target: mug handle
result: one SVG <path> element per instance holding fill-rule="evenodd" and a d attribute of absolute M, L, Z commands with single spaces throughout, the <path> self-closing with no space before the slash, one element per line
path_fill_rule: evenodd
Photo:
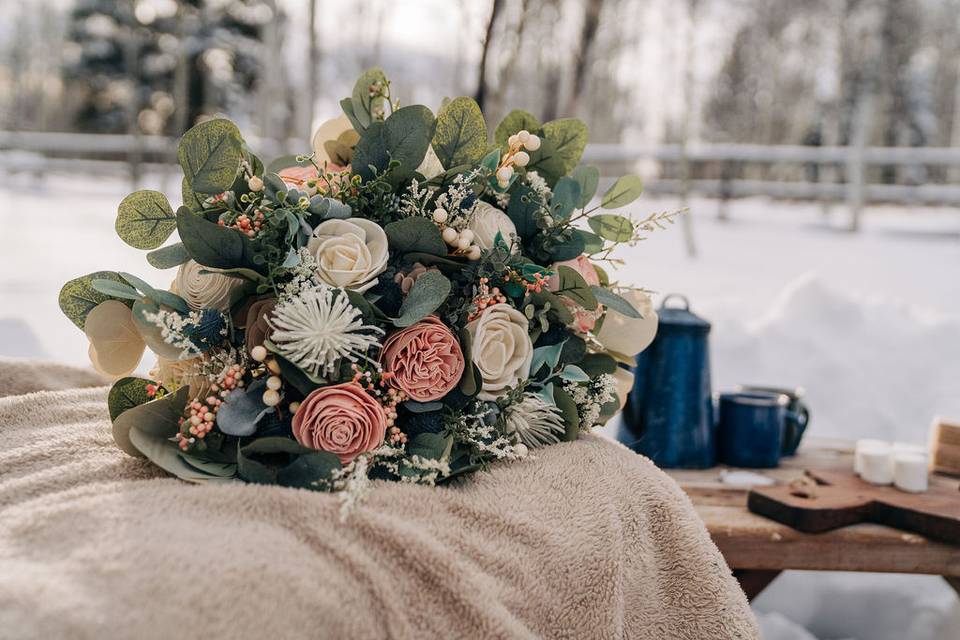
<path fill-rule="evenodd" d="M 809 421 L 809 409 L 801 402 L 797 411 L 786 411 L 786 418 L 795 422 L 795 427 L 790 435 L 790 442 L 784 448 L 785 451 L 795 451 L 798 447 Z"/>

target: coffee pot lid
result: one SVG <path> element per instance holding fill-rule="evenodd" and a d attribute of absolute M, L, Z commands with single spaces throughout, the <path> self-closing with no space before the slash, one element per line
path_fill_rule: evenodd
<path fill-rule="evenodd" d="M 674 328 L 708 332 L 711 326 L 709 322 L 690 311 L 688 298 L 681 294 L 668 294 L 663 300 L 658 314 L 660 328 Z M 667 306 L 670 301 L 675 299 L 682 301 L 682 306 Z"/>

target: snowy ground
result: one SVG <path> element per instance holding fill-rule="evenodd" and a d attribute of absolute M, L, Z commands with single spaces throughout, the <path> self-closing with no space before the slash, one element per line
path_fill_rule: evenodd
<path fill-rule="evenodd" d="M 847 234 L 844 208 L 838 206 L 826 217 L 818 204 L 788 204 L 756 200 L 733 202 L 728 223 L 715 220 L 716 203 L 694 199 L 690 214 L 699 257 L 687 258 L 679 225 L 621 254 L 630 264 L 614 277 L 664 293 L 679 292 L 689 296 L 693 310 L 713 322 L 711 341 L 715 389 L 728 389 L 743 382 L 805 387 L 812 414 L 810 434 L 850 437 L 869 436 L 923 443 L 934 414 L 960 416 L 960 211 L 943 209 L 873 208 L 867 213 L 861 233 Z M 5 242 L 0 255 L 0 355 L 43 357 L 75 364 L 86 364 L 86 338 L 59 313 L 56 294 L 65 280 L 99 269 L 132 271 L 155 285 L 167 285 L 172 276 L 147 266 L 140 251 L 125 246 L 111 231 L 118 201 L 131 189 L 122 179 L 19 175 L 0 178 L 0 224 Z M 780 577 L 755 603 L 768 638 L 947 639 L 960 625 L 960 608 L 953 593 L 936 577 L 833 574 L 793 572 Z M 638 214 L 677 207 L 674 201 L 642 199 L 633 210 Z M 152 175 L 145 186 L 177 194 L 177 182 Z M 953 632 L 943 626 L 952 615 Z"/>

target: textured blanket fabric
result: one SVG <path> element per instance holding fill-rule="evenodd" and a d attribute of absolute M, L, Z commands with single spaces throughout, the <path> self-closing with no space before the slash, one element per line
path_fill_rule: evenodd
<path fill-rule="evenodd" d="M 747 602 L 683 493 L 647 460 L 596 436 L 538 451 L 535 461 L 502 465 L 442 489 L 378 482 L 366 501 L 340 522 L 338 497 L 309 491 L 241 484 L 187 485 L 118 450 L 113 444 L 105 406 L 106 388 L 44 392 L 0 398 L 0 638 L 642 638 L 750 639 L 759 635 Z"/>
<path fill-rule="evenodd" d="M 44 390 L 52 390 L 103 386 L 110 382 L 92 369 L 82 369 L 56 363 L 35 361 L 0 356 L 0 397 L 24 394 Z"/>

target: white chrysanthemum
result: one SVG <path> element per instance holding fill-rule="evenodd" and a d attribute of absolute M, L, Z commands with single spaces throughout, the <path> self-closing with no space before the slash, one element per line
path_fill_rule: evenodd
<path fill-rule="evenodd" d="M 344 292 L 322 284 L 314 289 L 300 292 L 298 296 L 283 299 L 277 304 L 267 322 L 273 330 L 270 339 L 279 354 L 311 374 L 325 377 L 335 370 L 338 360 L 345 358 L 353 362 L 366 357 L 365 352 L 378 344 L 378 336 L 384 332 L 377 327 L 363 324 L 361 311 L 350 304 L 347 296 Z"/>
<path fill-rule="evenodd" d="M 523 444 L 531 448 L 558 443 L 565 430 L 564 420 L 557 407 L 546 402 L 538 396 L 530 394 L 525 394 L 520 402 L 514 403 L 505 409 L 505 417 L 507 432 L 516 434 Z"/>

